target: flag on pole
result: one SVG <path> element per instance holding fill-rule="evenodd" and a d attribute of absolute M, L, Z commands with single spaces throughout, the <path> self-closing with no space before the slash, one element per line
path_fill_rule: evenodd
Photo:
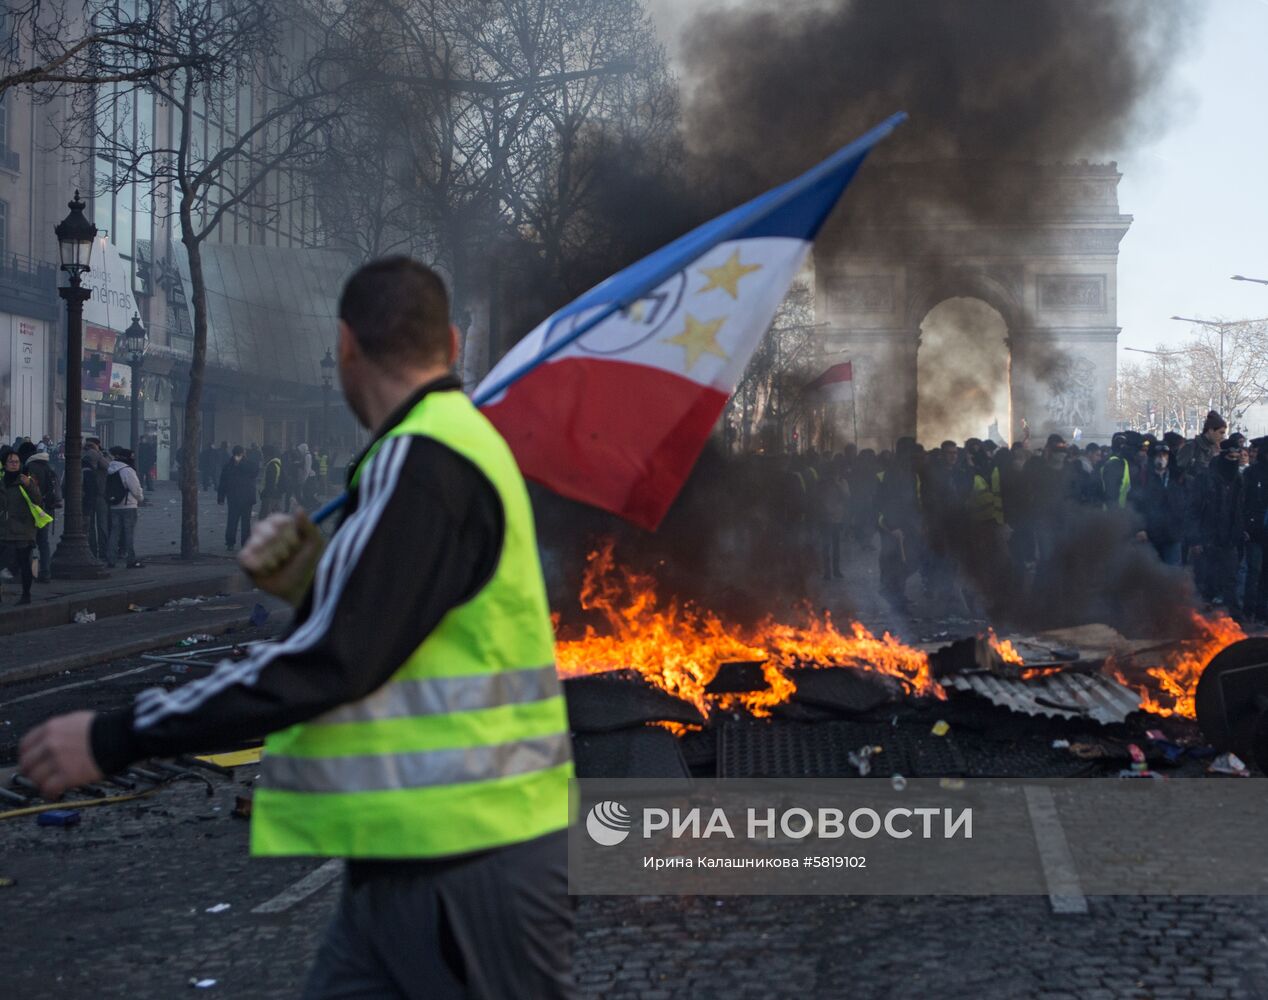
<path fill-rule="evenodd" d="M 821 399 L 830 402 L 851 402 L 854 396 L 852 362 L 845 362 L 831 366 L 805 387 L 807 391 L 819 392 Z"/>
<path fill-rule="evenodd" d="M 899 113 L 803 175 L 707 223 L 611 277 L 547 319 L 510 350 L 479 386 L 473 399 L 508 441 L 524 475 L 563 495 L 610 511 L 646 528 L 655 530 L 677 495 L 822 226 L 868 152 L 906 117 Z"/>

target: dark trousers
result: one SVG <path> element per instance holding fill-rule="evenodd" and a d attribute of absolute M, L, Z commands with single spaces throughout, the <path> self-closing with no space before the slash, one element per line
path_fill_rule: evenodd
<path fill-rule="evenodd" d="M 919 550 L 917 537 L 914 531 L 903 531 L 904 536 L 901 543 L 888 531 L 881 530 L 878 562 L 881 594 L 898 609 L 906 609 L 906 582 L 920 564 L 922 554 Z"/>
<path fill-rule="evenodd" d="M 119 507 L 110 509 L 110 529 L 105 548 L 105 558 L 108 566 L 113 567 L 118 557 L 122 556 L 127 564 L 137 562 L 134 545 L 135 531 L 138 513 L 138 508 Z"/>
<path fill-rule="evenodd" d="M 240 545 L 245 545 L 251 531 L 251 515 L 253 504 L 249 503 L 236 503 L 232 500 L 228 500 L 228 517 L 225 538 L 227 547 L 233 548 L 240 526 Z"/>
<path fill-rule="evenodd" d="M 821 524 L 819 528 L 823 573 L 825 579 L 842 577 L 841 562 L 841 544 L 843 529 L 843 524 Z"/>
<path fill-rule="evenodd" d="M 1266 595 L 1264 583 L 1264 545 L 1259 542 L 1246 542 L 1245 547 L 1245 582 L 1242 606 L 1246 612 L 1263 617 Z"/>
<path fill-rule="evenodd" d="M 398 1000 L 486 1000 L 560 1000 L 577 997 L 572 971 L 573 909 L 567 893 L 566 834 L 561 832 L 524 843 L 459 858 L 416 862 L 349 862 L 339 908 L 321 946 L 303 995 L 304 1000 L 378 1000 L 383 997 Z"/>
<path fill-rule="evenodd" d="M 51 565 L 50 545 L 52 533 L 56 522 L 51 522 L 41 528 L 37 529 L 37 544 L 39 556 L 39 573 L 41 580 L 51 579 L 50 569 Z"/>
<path fill-rule="evenodd" d="M 23 595 L 29 595 L 32 587 L 33 577 L 31 566 L 31 557 L 33 545 L 29 543 L 5 542 L 0 542 L 0 568 L 9 568 L 20 580 Z"/>
<path fill-rule="evenodd" d="M 90 549 L 99 561 L 107 558 L 107 543 L 109 535 L 109 507 L 105 498 L 101 497 L 85 503 L 84 521 Z"/>
<path fill-rule="evenodd" d="M 1210 589 L 1210 599 L 1221 599 L 1226 609 L 1231 613 L 1239 610 L 1236 585 L 1240 556 L 1239 546 L 1235 545 L 1225 546 L 1205 546 L 1203 550 L 1202 562 L 1206 565 L 1208 582 Z"/>
<path fill-rule="evenodd" d="M 1165 565 L 1177 567 L 1182 566 L 1182 546 L 1180 542 L 1168 542 L 1156 541 L 1152 543 L 1160 559 Z"/>

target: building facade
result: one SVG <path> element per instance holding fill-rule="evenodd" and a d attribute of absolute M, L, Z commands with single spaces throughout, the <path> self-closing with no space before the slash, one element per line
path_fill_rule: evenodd
<path fill-rule="evenodd" d="M 116 344 L 135 314 L 147 331 L 150 345 L 139 376 L 140 432 L 156 442 L 158 477 L 175 478 L 194 339 L 189 270 L 170 191 L 138 181 L 114 151 L 96 148 L 89 154 L 69 153 L 58 143 L 69 112 L 66 95 L 44 102 L 13 89 L 0 98 L 0 439 L 64 435 L 66 347 L 65 306 L 56 293 L 61 276 L 54 227 L 66 214 L 69 199 L 78 189 L 100 234 L 85 283 L 94 293 L 85 310 L 83 432 L 100 436 L 105 444 L 130 442 L 132 370 Z M 336 387 L 325 388 L 319 360 L 335 343 L 335 302 L 339 287 L 356 262 L 322 251 L 316 204 L 299 171 L 278 169 L 264 178 L 258 201 L 275 207 L 229 210 L 203 245 L 209 310 L 209 363 L 202 412 L 204 442 L 355 445 L 359 435 Z M 122 141 L 168 143 L 179 123 L 174 109 L 149 90 L 118 91 L 110 100 Z M 229 103 L 196 106 L 194 144 L 205 151 L 221 148 L 249 130 L 267 97 L 245 85 Z M 280 280 L 243 282 L 228 248 L 269 248 L 266 265 Z M 271 357 L 254 339 L 266 342 L 275 335 L 284 338 L 287 349 Z M 308 36 L 295 30 L 286 42 L 302 58 Z M 306 267 L 316 267 L 317 279 L 299 279 Z M 236 344 L 234 338 L 253 338 L 251 349 Z M 279 321 L 290 314 L 303 322 Z"/>

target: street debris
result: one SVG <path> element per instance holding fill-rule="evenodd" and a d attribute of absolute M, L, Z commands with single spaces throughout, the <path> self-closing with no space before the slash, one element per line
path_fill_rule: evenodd
<path fill-rule="evenodd" d="M 195 596 L 193 597 L 184 597 L 171 599 L 165 602 L 161 607 L 168 608 L 173 608 L 186 607 L 201 604 L 212 599 L 205 596 Z"/>
<path fill-rule="evenodd" d="M 231 815 L 237 818 L 249 819 L 252 812 L 252 806 L 253 800 L 251 796 L 235 796 L 235 803 Z"/>
<path fill-rule="evenodd" d="M 941 737 L 946 735 L 950 730 L 950 725 L 944 720 L 937 720 L 930 731 L 933 735 Z"/>
<path fill-rule="evenodd" d="M 189 647 L 204 642 L 209 642 L 214 641 L 215 637 L 209 634 L 203 633 L 195 633 L 178 642 L 178 646 L 183 647 Z"/>
<path fill-rule="evenodd" d="M 210 988 L 217 985 L 218 980 L 211 978 L 200 979 L 196 977 L 191 977 L 189 981 L 190 986 L 195 988 L 202 989 Z"/>
<path fill-rule="evenodd" d="M 255 627 L 260 627 L 269 621 L 269 612 L 261 603 L 256 603 L 253 608 L 250 618 L 250 624 Z"/>
<path fill-rule="evenodd" d="M 80 823 L 82 815 L 78 809 L 57 809 L 42 812 L 37 815 L 37 825 L 53 827 L 70 827 Z"/>
<path fill-rule="evenodd" d="M 858 751 L 850 751 L 847 756 L 850 765 L 856 768 L 860 777 L 866 777 L 871 771 L 872 766 L 871 759 L 873 755 L 882 752 L 882 747 L 870 745 L 862 746 Z"/>
<path fill-rule="evenodd" d="M 0 888 L 9 888 L 17 886 L 17 880 L 11 877 L 0 876 Z"/>
<path fill-rule="evenodd" d="M 223 902 L 214 905 L 206 909 L 205 912 L 211 914 L 215 914 L 223 912 L 231 908 L 231 904 Z"/>
<path fill-rule="evenodd" d="M 1216 756 L 1208 768 L 1208 773 L 1230 775 L 1244 777 L 1250 777 L 1250 772 L 1248 767 L 1236 754 L 1229 752 Z"/>
<path fill-rule="evenodd" d="M 74 623 L 79 624 L 86 624 L 95 622 L 97 617 L 95 613 L 85 609 L 81 609 L 74 614 L 73 619 Z"/>

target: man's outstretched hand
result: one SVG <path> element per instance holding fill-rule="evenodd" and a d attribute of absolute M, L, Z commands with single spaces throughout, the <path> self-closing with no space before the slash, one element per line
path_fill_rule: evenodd
<path fill-rule="evenodd" d="M 54 717 L 26 733 L 20 744 L 20 772 L 39 787 L 40 795 L 49 800 L 56 800 L 68 789 L 101 779 L 103 775 L 91 753 L 90 732 L 96 712 L 78 711 Z"/>
<path fill-rule="evenodd" d="M 298 607 L 308 590 L 325 545 L 324 537 L 303 510 L 299 509 L 293 514 L 273 514 L 256 524 L 248 541 L 239 554 L 239 564 L 258 587 Z"/>

